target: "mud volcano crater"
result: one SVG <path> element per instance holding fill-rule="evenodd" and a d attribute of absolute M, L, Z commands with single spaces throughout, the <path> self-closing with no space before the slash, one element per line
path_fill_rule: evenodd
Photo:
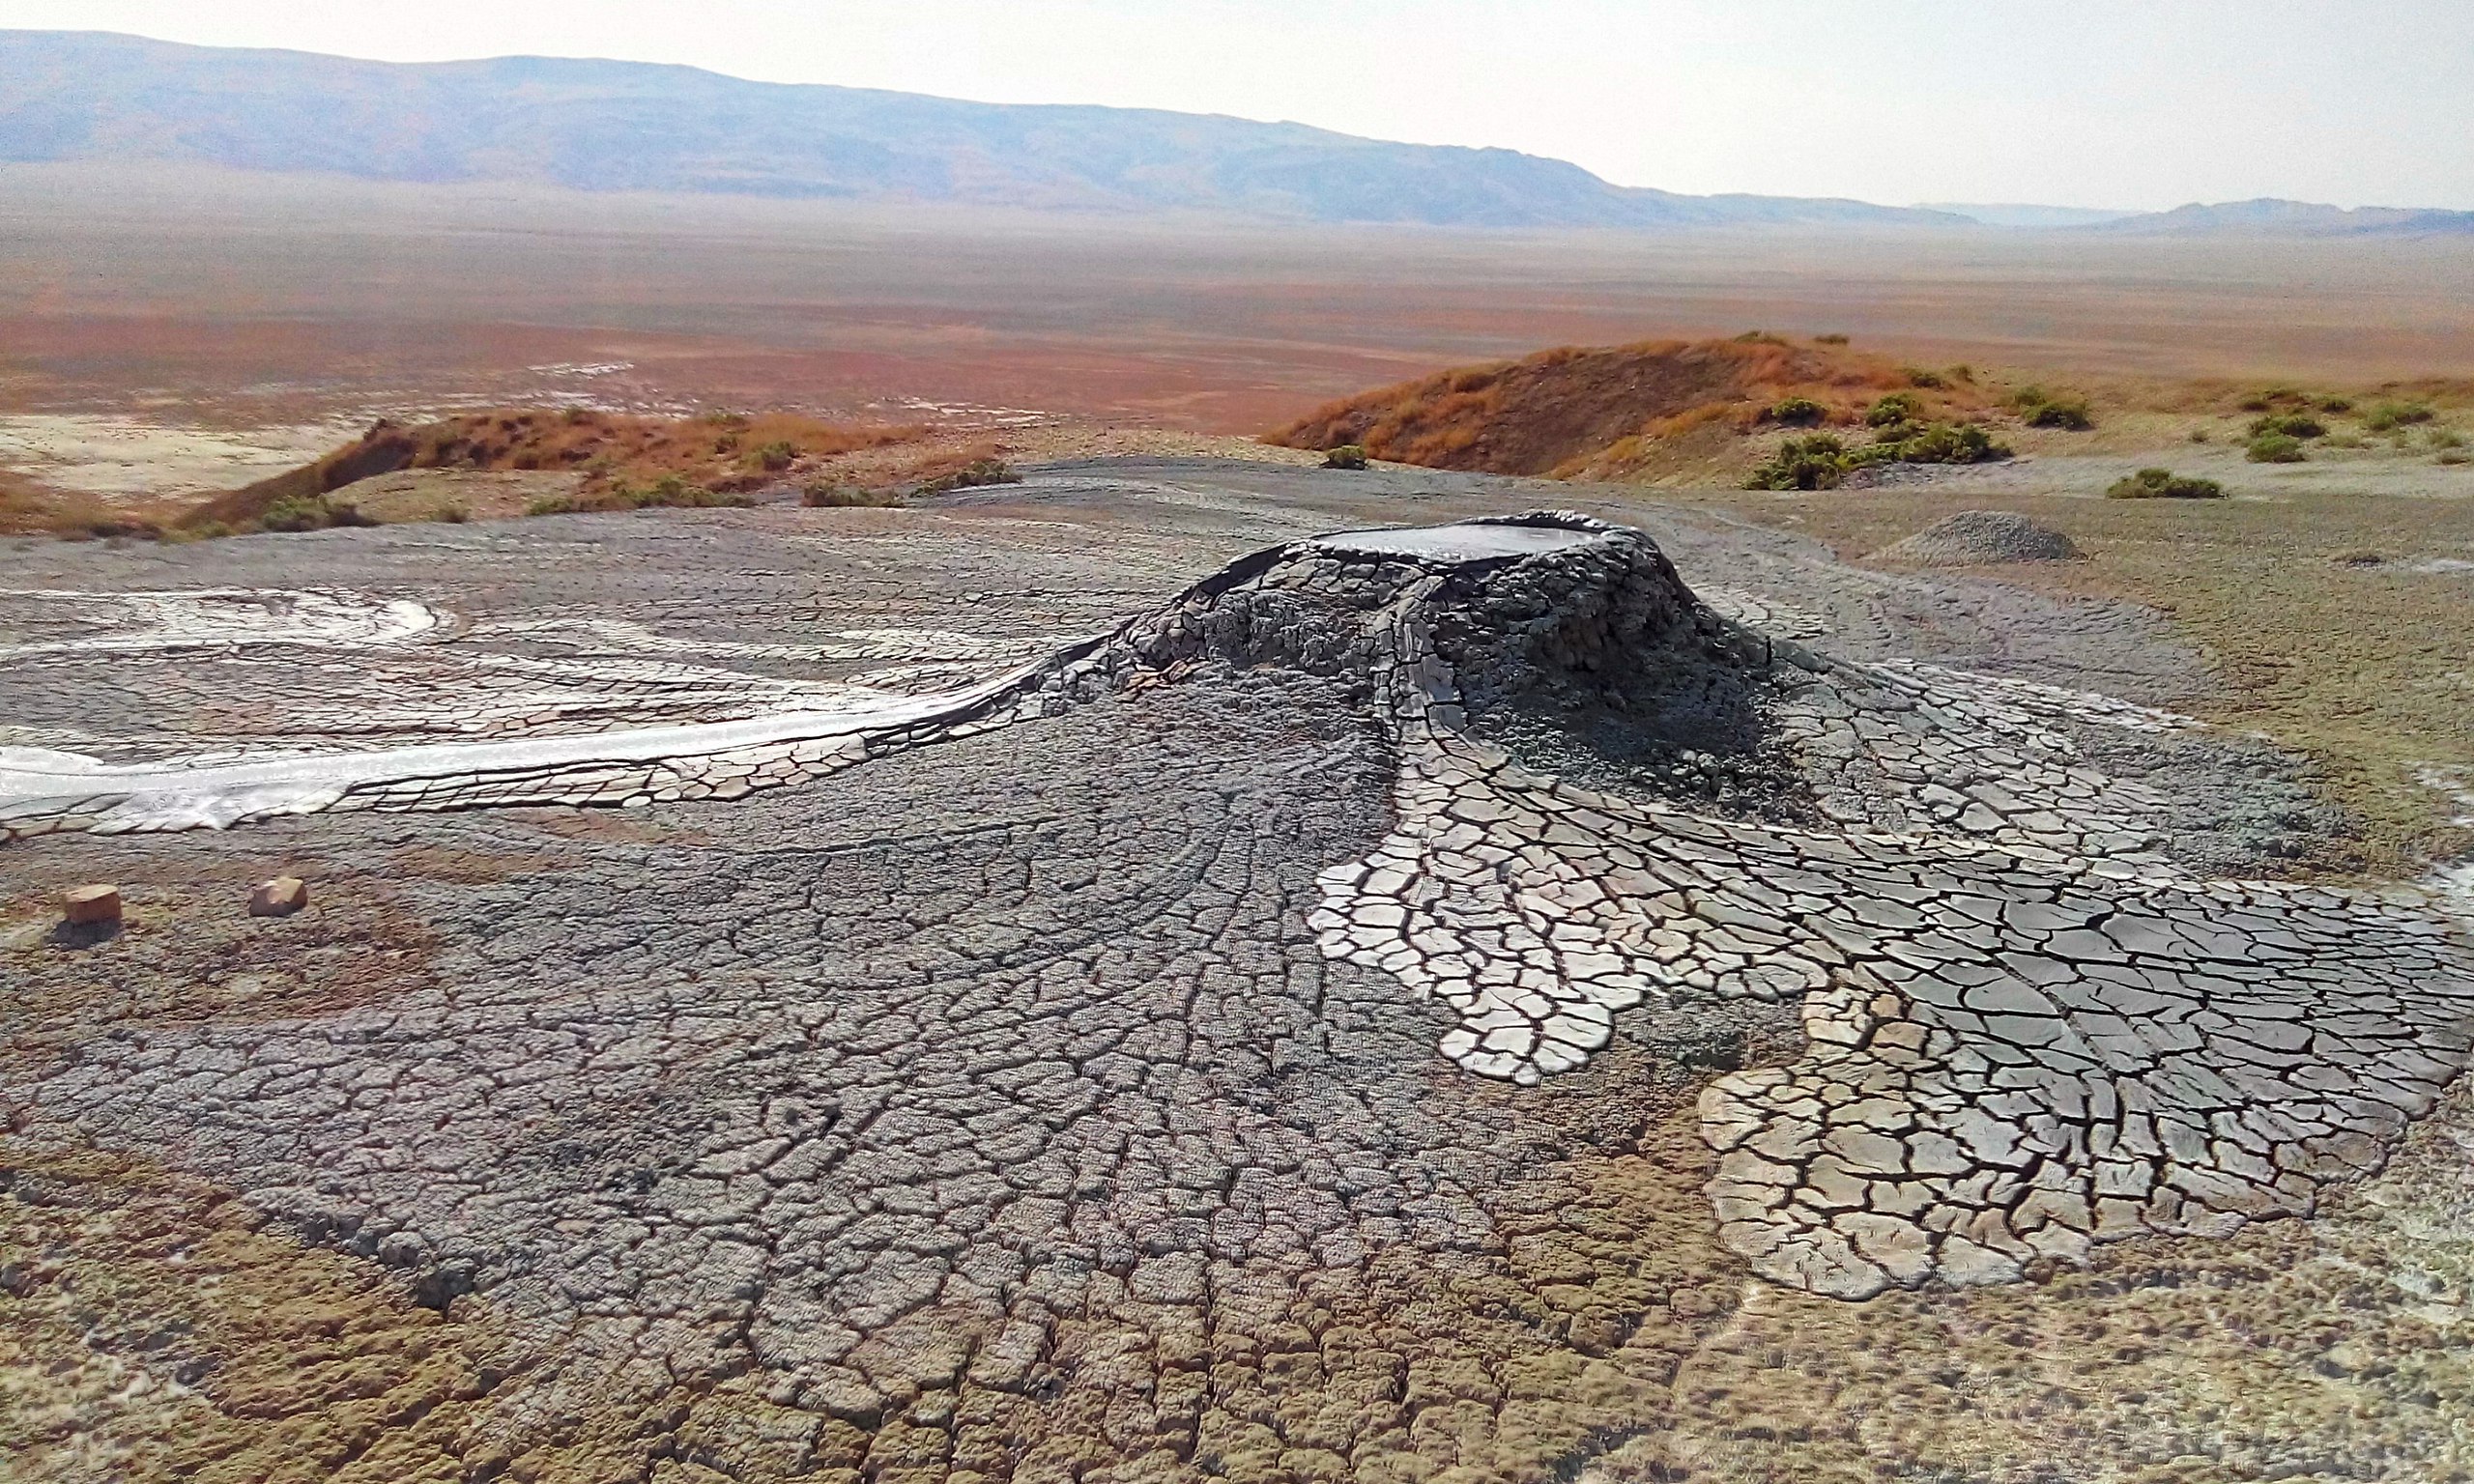
<path fill-rule="evenodd" d="M 1209 659 L 1242 671 L 1269 667 L 1330 680 L 1393 725 L 1439 704 L 1444 721 L 1544 772 L 1777 821 L 1814 818 L 1812 796 L 1776 720 L 1780 701 L 1828 666 L 1798 646 L 1751 632 L 1698 601 L 1667 557 L 1645 535 L 1570 512 L 1542 511 L 1425 529 L 1346 531 L 1257 554 L 1198 585 L 1165 614 L 1128 626 L 1122 655 L 1145 671 L 1183 674 Z"/>

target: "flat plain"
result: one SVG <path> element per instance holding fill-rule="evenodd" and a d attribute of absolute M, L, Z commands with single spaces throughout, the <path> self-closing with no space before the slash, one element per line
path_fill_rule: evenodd
<path fill-rule="evenodd" d="M 2474 245 L 2461 239 L 2330 243 L 2128 241 L 2025 234 L 1544 234 L 1281 229 L 1223 221 L 983 214 L 697 197 L 604 196 L 19 165 L 0 172 L 0 391 L 14 411 L 98 411 L 254 426 L 320 421 L 340 411 L 529 401 L 561 393 L 645 406 L 761 405 L 906 420 L 923 411 L 1028 412 L 1251 435 L 1329 398 L 1451 365 L 1571 345 L 1742 332 L 1836 333 L 1929 363 L 1964 360 L 2130 378 L 2474 379 Z"/>

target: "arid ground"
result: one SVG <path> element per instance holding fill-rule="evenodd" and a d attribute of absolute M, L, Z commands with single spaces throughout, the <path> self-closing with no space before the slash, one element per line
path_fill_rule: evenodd
<path fill-rule="evenodd" d="M 2335 243 L 2112 241 L 2101 238 L 1520 234 L 1269 230 L 1258 225 L 886 210 L 727 199 L 525 194 L 495 190 L 16 166 L 0 173 L 0 395 L 9 411 L 95 412 L 273 427 L 387 409 L 533 401 L 555 392 L 644 406 L 778 405 L 833 416 L 912 416 L 924 406 L 1059 414 L 1249 435 L 1326 399 L 1425 371 L 1550 346 L 1742 332 L 1842 333 L 1902 356 L 2125 376 L 2378 379 L 2474 376 L 2474 246 L 2461 239 Z"/>
<path fill-rule="evenodd" d="M 2474 248 L 2454 244 L 1268 233 L 1256 227 L 0 171 L 0 495 L 151 519 L 298 466 L 387 418 L 524 407 L 453 426 L 520 468 L 404 468 L 332 491 L 376 525 L 0 540 L 0 1475 L 45 1480 L 1040 1481 L 2140 1484 L 2474 1480 L 2474 1107 L 2460 1075 L 2474 1050 Z M 1338 397 L 1541 348 L 1752 330 L 1933 371 L 2019 455 L 1979 465 L 1891 464 L 1835 490 L 1742 489 L 1789 432 L 1754 407 L 1610 483 L 1376 465 L 1251 441 Z M 602 428 L 690 450 L 745 506 L 546 513 L 628 471 L 535 457 Z M 2023 516 L 2076 559 L 1936 564 L 1910 538 L 1959 511 Z M 2297 465 L 2248 462 L 2246 400 L 2354 404 Z M 791 460 L 779 481 L 749 440 L 816 422 L 925 431 Z M 2148 466 L 2221 481 L 2226 499 L 2106 499 Z M 2031 381 L 2088 398 L 2093 428 L 2032 427 L 2016 396 Z M 64 923 L 64 887 L 117 884 L 118 926 Z M 1014 478 L 921 491 L 922 474 L 985 456 Z M 306 910 L 250 916 L 253 884 L 302 878 Z M 2378 399 L 2412 399 L 2429 418 L 2372 434 Z"/>

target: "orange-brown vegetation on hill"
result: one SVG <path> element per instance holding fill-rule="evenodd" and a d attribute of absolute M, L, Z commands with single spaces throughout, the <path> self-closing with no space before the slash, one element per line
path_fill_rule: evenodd
<path fill-rule="evenodd" d="M 154 528 L 144 518 L 111 509 L 89 495 L 56 489 L 8 471 L 0 471 L 0 535 L 48 534 L 77 538 L 122 534 L 148 534 Z"/>
<path fill-rule="evenodd" d="M 319 500 L 359 481 L 398 471 L 427 469 L 491 471 L 572 471 L 580 476 L 579 507 L 671 477 L 720 495 L 757 489 L 786 477 L 803 463 L 914 441 L 925 431 L 914 427 L 849 427 L 791 414 L 716 414 L 685 419 L 573 410 L 504 410 L 460 414 L 411 427 L 382 420 L 360 439 L 309 464 L 205 501 L 185 514 L 180 523 L 191 528 L 250 527 L 279 505 Z"/>
<path fill-rule="evenodd" d="M 1277 445 L 1322 450 L 1358 443 L 1375 458 L 1438 468 L 1526 475 L 1621 477 L 1664 444 L 1712 429 L 1750 433 L 1763 425 L 1780 404 L 1799 397 L 1818 405 L 1813 421 L 1860 425 L 1873 402 L 1892 390 L 1910 391 L 1928 416 L 1973 416 L 1984 412 L 1987 398 L 1967 381 L 1918 372 L 1886 357 L 1829 344 L 1801 345 L 1757 333 L 1730 340 L 1647 342 L 1607 348 L 1564 347 L 1520 359 L 1456 369 L 1332 403 L 1265 438 Z"/>

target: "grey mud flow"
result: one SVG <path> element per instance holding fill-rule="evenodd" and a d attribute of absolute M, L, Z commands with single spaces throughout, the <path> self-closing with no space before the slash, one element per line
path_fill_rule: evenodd
<path fill-rule="evenodd" d="M 1125 533 L 1117 583 L 1060 584 L 992 605 L 875 590 L 871 618 L 822 633 L 799 598 L 691 623 L 684 590 L 565 618 L 520 611 L 503 577 L 393 608 L 424 560 L 395 531 L 340 533 L 317 589 L 264 588 L 203 639 L 181 616 L 214 601 L 157 579 L 94 586 L 71 634 L 41 598 L 11 597 L 7 685 L 28 700 L 0 772 L 14 874 L 197 872 L 280 851 L 388 888 L 432 946 L 401 985 L 271 1014 L 14 1022 L 5 1100 L 15 1142 L 121 1154 L 228 1188 L 302 1240 L 398 1270 L 426 1302 L 497 1325 L 538 1367 L 481 1426 L 510 1458 L 546 1443 L 542 1416 L 627 1398 L 743 1396 L 810 1437 L 935 1435 L 925 1475 L 985 1474 L 1081 1427 L 1116 1461 L 1195 1459 L 1226 1420 L 1184 1382 L 1241 1333 L 1256 1376 L 1298 1304 L 1397 1306 L 1395 1265 L 1500 1277 L 1525 1207 L 1671 1122 L 1698 1143 L 1673 1220 L 1715 1234 L 1709 1273 L 1856 1301 L 1897 1287 L 2001 1284 L 2125 1237 L 2207 1238 L 2314 1212 L 2332 1190 L 2375 1172 L 2467 1059 L 2474 959 L 2438 898 L 2280 883 L 2234 816 L 2291 819 L 2308 798 L 2247 745 L 2034 662 L 1988 675 L 1910 617 L 1916 579 L 1813 579 L 1794 552 L 1715 556 L 1719 536 L 1540 513 L 1293 536 L 1172 585 L 1248 532 L 1202 514 L 1175 540 Z M 35 994 L 65 998 L 162 971 L 158 922 L 88 955 L 47 950 Z M 1416 1426 L 1375 1409 L 1345 1431 L 1415 1451 Z M 1146 1398 L 1120 1425 L 1072 1400 L 1095 1384 Z M 1198 508 L 1173 468 L 1139 488 L 1165 508 Z M 459 529 L 450 557 L 467 568 L 515 555 Z M 399 863 L 449 857 L 507 866 L 427 878 Z M 552 583 L 607 565 L 608 550 L 556 556 Z M 1056 572 L 1098 559 L 1063 537 L 1036 558 Z M 977 582 L 1005 581 L 994 548 L 962 548 Z M 1064 471 L 1050 497 L 1070 503 L 1098 476 Z M 717 542 L 793 542 L 720 520 Z M 1696 591 L 1667 553 L 1718 569 Z M 2197 784 L 2218 757 L 2250 784 Z"/>

